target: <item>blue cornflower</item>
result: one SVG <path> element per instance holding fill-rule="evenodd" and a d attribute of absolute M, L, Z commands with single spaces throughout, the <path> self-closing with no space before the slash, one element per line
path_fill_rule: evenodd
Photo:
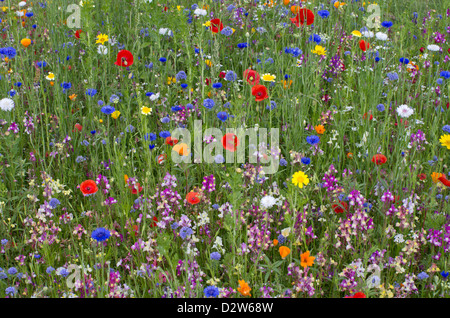
<path fill-rule="evenodd" d="M 6 294 L 9 295 L 13 296 L 17 293 L 16 289 L 12 286 L 8 287 L 5 290 Z"/>
<path fill-rule="evenodd" d="M 166 138 L 172 135 L 171 134 L 169 131 L 161 131 L 159 134 L 160 137 L 165 139 Z"/>
<path fill-rule="evenodd" d="M 286 159 L 282 158 L 281 160 L 280 158 L 279 164 L 282 166 L 287 166 L 287 162 Z"/>
<path fill-rule="evenodd" d="M 395 72 L 391 72 L 393 73 L 388 73 L 387 76 L 390 81 L 394 81 L 399 79 L 399 77 L 397 73 Z"/>
<path fill-rule="evenodd" d="M 270 101 L 270 104 L 266 106 L 266 109 L 268 109 L 272 110 L 276 108 L 277 106 L 276 102 L 272 101 Z"/>
<path fill-rule="evenodd" d="M 193 230 L 189 227 L 185 227 L 187 226 L 183 227 L 180 231 L 180 236 L 183 240 L 184 239 L 192 234 L 193 234 Z"/>
<path fill-rule="evenodd" d="M 210 254 L 210 258 L 211 260 L 215 260 L 219 261 L 221 258 L 221 254 L 217 252 L 213 252 Z"/>
<path fill-rule="evenodd" d="M 212 87 L 216 89 L 220 89 L 222 87 L 222 83 L 218 82 L 220 83 L 214 83 L 213 82 Z"/>
<path fill-rule="evenodd" d="M 180 85 L 182 89 L 186 89 L 188 86 L 188 84 L 184 83 L 183 83 Z"/>
<path fill-rule="evenodd" d="M 210 298 L 212 297 L 214 298 L 218 296 L 219 294 L 219 289 L 215 286 L 209 286 L 204 289 L 204 293 L 206 298 Z"/>
<path fill-rule="evenodd" d="M 8 242 L 8 240 L 6 239 L 2 239 L 1 242 L 2 245 L 6 245 Z"/>
<path fill-rule="evenodd" d="M 6 279 L 8 277 L 6 273 L 2 272 L 0 272 L 0 279 Z"/>
<path fill-rule="evenodd" d="M 173 222 L 171 225 L 171 229 L 173 229 L 173 230 L 179 227 L 179 224 L 177 222 Z"/>
<path fill-rule="evenodd" d="M 185 72 L 183 71 L 181 71 L 177 73 L 175 77 L 177 81 L 184 80 L 188 77 L 187 76 Z"/>
<path fill-rule="evenodd" d="M 237 47 L 243 49 L 241 48 L 245 48 L 248 47 L 248 43 L 246 42 L 242 43 L 237 44 Z"/>
<path fill-rule="evenodd" d="M 172 107 L 171 106 L 171 110 L 174 112 L 177 112 L 182 110 L 182 107 L 177 105 Z"/>
<path fill-rule="evenodd" d="M 420 279 L 423 280 L 424 280 L 428 278 L 429 276 L 427 273 L 423 272 L 422 272 L 416 276 Z"/>
<path fill-rule="evenodd" d="M 312 160 L 308 157 L 305 157 L 301 158 L 301 163 L 307 165 L 309 165 L 311 161 Z"/>
<path fill-rule="evenodd" d="M 409 59 L 405 58 L 406 57 L 402 57 L 399 59 L 400 63 L 407 64 L 409 63 Z"/>
<path fill-rule="evenodd" d="M 286 237 L 281 234 L 280 234 L 277 239 L 279 243 L 280 244 L 284 244 L 285 240 L 286 242 Z"/>
<path fill-rule="evenodd" d="M 203 103 L 203 106 L 208 109 L 212 109 L 215 105 L 215 104 L 214 100 L 210 99 L 205 99 Z"/>
<path fill-rule="evenodd" d="M 386 109 L 385 108 L 384 104 L 378 104 L 377 106 L 377 110 L 381 112 L 382 112 Z"/>
<path fill-rule="evenodd" d="M 323 19 L 327 18 L 329 15 L 330 14 L 328 10 L 319 10 L 318 13 L 319 16 Z"/>
<path fill-rule="evenodd" d="M 450 125 L 447 125 L 443 126 L 442 130 L 445 132 L 450 133 Z"/>
<path fill-rule="evenodd" d="M 12 47 L 7 47 L 5 48 L 0 48 L 0 55 L 4 55 L 11 59 L 15 57 L 17 53 L 15 49 Z"/>
<path fill-rule="evenodd" d="M 78 156 L 76 159 L 76 162 L 79 163 L 86 161 L 86 158 L 82 156 Z"/>
<path fill-rule="evenodd" d="M 163 63 L 167 61 L 168 60 L 164 57 L 162 57 L 158 60 Z"/>
<path fill-rule="evenodd" d="M 381 24 L 383 27 L 388 28 L 392 27 L 393 23 L 394 22 L 388 21 L 383 21 Z"/>
<path fill-rule="evenodd" d="M 9 268 L 7 272 L 9 275 L 13 275 L 17 274 L 18 271 L 17 270 L 15 267 L 10 267 L 12 268 Z"/>
<path fill-rule="evenodd" d="M 190 103 L 188 103 L 186 106 L 187 109 L 192 109 L 190 110 L 194 109 L 194 106 Z"/>
<path fill-rule="evenodd" d="M 316 42 L 318 45 L 321 41 L 321 37 L 319 35 L 315 34 L 314 34 L 310 36 L 309 39 L 310 42 Z"/>
<path fill-rule="evenodd" d="M 113 113 L 114 113 L 115 109 L 115 107 L 108 105 L 105 106 L 101 108 L 101 112 L 107 115 L 109 115 Z"/>
<path fill-rule="evenodd" d="M 50 274 L 55 270 L 53 267 L 49 266 L 50 267 L 47 267 L 46 271 L 49 275 Z"/>
<path fill-rule="evenodd" d="M 165 124 L 169 123 L 170 122 L 170 118 L 166 116 L 162 118 L 161 117 L 161 122 Z"/>
<path fill-rule="evenodd" d="M 448 71 L 441 71 L 440 74 L 440 76 L 446 78 L 444 79 L 449 79 L 450 77 L 450 72 Z"/>
<path fill-rule="evenodd" d="M 223 28 L 221 32 L 222 35 L 229 36 L 233 34 L 233 32 L 232 27 L 231 29 L 228 25 L 227 27 Z"/>
<path fill-rule="evenodd" d="M 63 87 L 63 92 L 67 92 L 65 91 L 69 89 L 73 86 L 72 85 L 70 82 L 64 82 L 62 83 L 61 84 L 62 89 Z"/>
<path fill-rule="evenodd" d="M 228 116 L 227 112 L 221 111 L 223 112 L 219 112 L 217 115 L 218 119 L 222 121 L 223 122 L 224 122 L 229 118 L 229 114 Z"/>
<path fill-rule="evenodd" d="M 318 143 L 319 143 L 320 139 L 318 136 L 312 135 L 313 136 L 308 136 L 306 139 L 306 140 L 309 144 L 314 145 Z"/>
<path fill-rule="evenodd" d="M 230 81 L 235 81 L 237 78 L 237 74 L 233 71 L 228 71 L 225 75 L 225 80 Z"/>
<path fill-rule="evenodd" d="M 436 81 L 437 84 L 439 85 L 443 84 L 443 79 L 442 78 L 438 78 Z"/>
<path fill-rule="evenodd" d="M 107 240 L 111 235 L 109 231 L 107 229 L 103 228 L 97 228 L 97 229 L 93 231 L 91 237 L 97 241 L 97 242 L 101 242 Z"/>
<path fill-rule="evenodd" d="M 53 209 L 57 207 L 60 203 L 61 204 L 59 200 L 55 198 L 52 198 L 49 202 L 49 204 Z"/>
<path fill-rule="evenodd" d="M 36 62 L 38 63 L 36 64 L 39 68 L 43 68 L 47 66 L 47 63 L 44 61 L 38 61 L 40 62 Z"/>
<path fill-rule="evenodd" d="M 450 273 L 448 272 L 443 271 L 440 273 L 444 280 L 447 279 L 447 278 Z"/>
<path fill-rule="evenodd" d="M 114 94 L 110 97 L 110 102 L 116 104 L 120 101 L 120 97 L 118 95 Z"/>

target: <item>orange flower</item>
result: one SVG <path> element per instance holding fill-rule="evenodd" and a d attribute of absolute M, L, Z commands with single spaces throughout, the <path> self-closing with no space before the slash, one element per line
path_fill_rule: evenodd
<path fill-rule="evenodd" d="M 279 251 L 280 255 L 283 259 L 289 255 L 291 251 L 288 247 L 284 246 L 280 246 Z"/>
<path fill-rule="evenodd" d="M 431 175 L 431 177 L 434 183 L 437 183 L 439 178 L 443 176 L 443 174 L 441 173 L 433 172 Z"/>
<path fill-rule="evenodd" d="M 69 96 L 70 100 L 74 101 L 76 99 L 77 95 L 75 94 L 73 94 Z"/>
<path fill-rule="evenodd" d="M 285 80 L 281 81 L 283 82 L 283 85 L 285 89 L 290 88 L 292 83 L 294 82 L 291 80 L 289 82 Z"/>
<path fill-rule="evenodd" d="M 315 126 L 315 129 L 318 134 L 323 134 L 325 131 L 325 129 L 323 125 L 319 125 Z"/>
<path fill-rule="evenodd" d="M 312 266 L 314 262 L 315 257 L 310 256 L 310 252 L 308 251 L 302 254 L 301 255 L 301 266 L 305 268 L 308 266 Z"/>
<path fill-rule="evenodd" d="M 353 153 L 349 152 L 348 154 L 347 152 L 347 158 L 352 159 L 353 157 Z"/>
<path fill-rule="evenodd" d="M 27 38 L 25 38 L 21 40 L 21 44 L 25 47 L 27 47 L 31 44 L 31 40 Z"/>
<path fill-rule="evenodd" d="M 183 143 L 178 143 L 180 144 L 176 144 L 173 148 L 173 151 L 177 152 L 179 156 L 188 156 L 189 154 L 189 150 L 187 144 Z"/>
<path fill-rule="evenodd" d="M 278 245 L 278 241 L 279 240 L 275 239 L 273 241 L 274 246 L 277 246 Z"/>
<path fill-rule="evenodd" d="M 251 296 L 250 292 L 251 290 L 251 289 L 248 284 L 243 280 L 239 280 L 240 287 L 237 290 L 242 294 L 240 295 L 247 296 Z"/>

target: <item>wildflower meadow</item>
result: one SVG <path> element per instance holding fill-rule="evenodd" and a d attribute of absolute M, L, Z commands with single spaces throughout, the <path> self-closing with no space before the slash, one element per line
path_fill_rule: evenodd
<path fill-rule="evenodd" d="M 147 0 L 0 0 L 0 298 L 395 298 L 449 298 L 450 210 L 450 6 L 448 1 L 400 1 L 242 0 L 167 1 Z"/>

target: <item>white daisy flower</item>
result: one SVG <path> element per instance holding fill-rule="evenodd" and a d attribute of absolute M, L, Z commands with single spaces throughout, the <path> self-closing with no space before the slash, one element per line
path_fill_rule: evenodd
<path fill-rule="evenodd" d="M 388 35 L 385 33 L 381 32 L 377 32 L 375 35 L 378 40 L 385 41 L 388 39 Z"/>
<path fill-rule="evenodd" d="M 262 198 L 260 203 L 262 208 L 266 210 L 271 208 L 272 207 L 276 204 L 277 204 L 278 200 L 273 197 L 274 196 L 267 195 Z"/>
<path fill-rule="evenodd" d="M 374 37 L 374 33 L 371 31 L 364 31 L 360 34 L 365 37 L 370 38 Z"/>
<path fill-rule="evenodd" d="M 99 45 L 97 50 L 98 54 L 104 55 L 108 54 L 108 49 L 107 47 L 103 45 Z"/>
<path fill-rule="evenodd" d="M 194 15 L 201 16 L 205 16 L 207 15 L 207 11 L 206 10 L 197 8 L 197 9 L 194 10 Z"/>
<path fill-rule="evenodd" d="M 408 106 L 404 104 L 402 105 L 400 105 L 397 109 L 397 113 L 400 117 L 404 118 L 408 118 L 409 117 L 414 113 L 414 109 L 413 109 Z"/>
<path fill-rule="evenodd" d="M 1 100 L 0 101 L 0 109 L 4 111 L 11 111 L 15 106 L 15 104 L 13 100 L 9 98 L 5 98 Z"/>
<path fill-rule="evenodd" d="M 430 45 L 428 45 L 427 48 L 428 50 L 433 51 L 435 52 L 440 50 L 440 47 L 438 45 L 432 44 Z"/>

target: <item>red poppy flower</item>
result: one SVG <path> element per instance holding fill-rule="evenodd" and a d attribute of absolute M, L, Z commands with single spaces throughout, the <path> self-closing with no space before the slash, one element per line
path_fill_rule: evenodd
<path fill-rule="evenodd" d="M 224 79 L 226 75 L 226 72 L 222 71 L 221 71 L 219 75 L 220 78 Z"/>
<path fill-rule="evenodd" d="M 141 187 L 140 183 L 136 183 L 135 185 L 130 184 L 129 187 L 131 191 L 133 194 L 137 194 L 141 192 L 142 192 L 143 188 Z"/>
<path fill-rule="evenodd" d="M 178 140 L 173 138 L 169 136 L 169 137 L 166 138 L 165 143 L 168 145 L 173 146 L 178 143 Z"/>
<path fill-rule="evenodd" d="M 186 199 L 188 202 L 189 203 L 193 205 L 196 204 L 197 204 L 201 201 L 200 200 L 199 194 L 200 193 L 191 191 L 187 194 Z"/>
<path fill-rule="evenodd" d="M 366 119 L 367 118 L 367 114 L 366 112 L 363 116 L 363 119 Z M 370 116 L 369 120 L 373 120 L 373 116 L 371 113 Z"/>
<path fill-rule="evenodd" d="M 82 129 L 82 124 L 81 126 L 78 122 L 76 125 L 75 123 L 75 128 L 79 131 L 83 130 Z"/>
<path fill-rule="evenodd" d="M 78 39 L 80 39 L 80 34 L 85 31 L 80 30 L 77 30 L 75 33 L 75 37 Z"/>
<path fill-rule="evenodd" d="M 150 224 L 150 228 L 157 226 L 157 224 L 158 220 L 156 216 L 154 216 L 153 219 L 153 221 L 151 225 Z"/>
<path fill-rule="evenodd" d="M 450 187 L 450 181 L 446 179 L 445 175 L 443 175 L 437 179 L 442 182 L 445 186 Z"/>
<path fill-rule="evenodd" d="M 255 101 L 260 102 L 258 101 L 262 101 L 268 98 L 267 89 L 265 86 L 261 85 L 256 85 L 252 87 L 252 95 L 255 96 Z"/>
<path fill-rule="evenodd" d="M 87 180 L 83 182 L 82 182 L 80 186 L 80 190 L 81 190 L 84 196 L 90 195 L 96 193 L 98 190 L 97 184 L 92 180 Z"/>
<path fill-rule="evenodd" d="M 373 162 L 377 165 L 381 165 L 385 163 L 386 163 L 387 159 L 383 154 L 377 154 L 373 156 L 372 161 Z"/>
<path fill-rule="evenodd" d="M 366 298 L 366 295 L 362 292 L 358 292 L 353 295 L 351 296 L 345 296 L 345 298 Z"/>
<path fill-rule="evenodd" d="M 206 78 L 205 80 L 205 84 L 208 85 L 210 85 L 211 81 L 209 78 Z"/>
<path fill-rule="evenodd" d="M 295 24 L 298 27 L 300 27 L 300 24 L 303 25 L 306 19 L 306 24 L 309 25 L 313 24 L 314 20 L 315 17 L 313 12 L 311 10 L 304 8 L 299 10 L 295 18 L 290 18 L 291 22 Z"/>
<path fill-rule="evenodd" d="M 223 30 L 224 27 L 220 19 L 216 18 L 216 19 L 209 20 L 211 24 L 210 29 L 213 33 L 217 33 Z"/>
<path fill-rule="evenodd" d="M 369 50 L 370 45 L 369 42 L 363 41 L 365 40 L 360 40 L 359 42 L 359 46 L 361 50 L 365 52 L 368 48 Z"/>
<path fill-rule="evenodd" d="M 259 84 L 260 78 L 260 74 L 255 71 L 250 69 L 246 69 L 243 74 L 243 75 L 247 82 L 251 85 L 255 85 Z"/>
<path fill-rule="evenodd" d="M 418 178 L 421 180 L 425 180 L 427 177 L 428 176 L 424 173 L 422 173 L 418 175 Z"/>
<path fill-rule="evenodd" d="M 232 152 L 236 151 L 237 147 L 238 145 L 239 147 L 240 142 L 236 135 L 232 133 L 226 133 L 222 138 L 222 144 L 225 149 Z"/>
<path fill-rule="evenodd" d="M 332 207 L 335 213 L 343 213 L 348 211 L 348 204 L 344 201 L 339 201 L 339 203 L 336 203 L 332 205 Z"/>
<path fill-rule="evenodd" d="M 122 50 L 118 52 L 116 62 L 113 64 L 124 67 L 128 67 L 132 65 L 134 60 L 133 56 L 131 52 L 127 50 Z"/>

